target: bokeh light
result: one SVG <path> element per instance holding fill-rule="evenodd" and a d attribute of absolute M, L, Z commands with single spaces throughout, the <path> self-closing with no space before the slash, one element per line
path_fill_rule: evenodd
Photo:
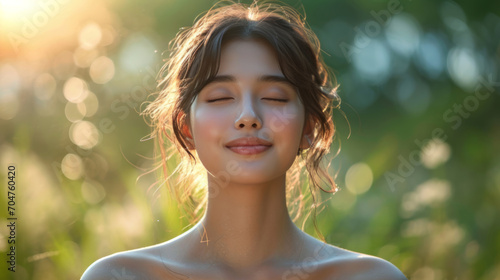
<path fill-rule="evenodd" d="M 85 117 L 91 117 L 95 115 L 99 107 L 99 101 L 97 97 L 93 92 L 89 91 L 87 91 L 87 95 L 83 102 L 77 104 L 79 108 L 81 111 L 85 110 Z"/>
<path fill-rule="evenodd" d="M 152 65 L 155 59 L 155 52 L 156 48 L 149 38 L 141 34 L 131 34 L 124 43 L 120 53 L 120 62 L 124 69 L 134 73 L 136 73 L 140 70 Z"/>
<path fill-rule="evenodd" d="M 480 72 L 472 49 L 460 47 L 456 47 L 449 51 L 448 58 L 448 71 L 451 77 L 457 85 L 468 91 L 474 89 L 477 83 Z"/>
<path fill-rule="evenodd" d="M 435 168 L 440 165 L 446 162 L 450 158 L 451 154 L 451 150 L 450 145 L 440 139 L 434 139 L 430 141 L 426 145 L 421 152 L 421 160 L 424 166 L 431 169 Z"/>
<path fill-rule="evenodd" d="M 85 200 L 87 202 L 91 204 L 96 204 L 103 200 L 106 194 L 104 187 L 97 182 L 95 181 L 91 181 L 85 180 L 82 184 L 81 188 L 82 196 Z"/>
<path fill-rule="evenodd" d="M 420 28 L 417 21 L 410 15 L 403 13 L 393 17 L 388 25 L 386 29 L 386 37 L 389 44 L 395 51 L 402 55 L 407 56 L 411 56 L 418 47 L 420 42 Z"/>
<path fill-rule="evenodd" d="M 73 123 L 74 123 L 83 119 L 86 114 L 86 107 L 84 106 L 78 106 L 83 103 L 74 104 L 76 103 L 67 102 L 65 108 L 65 115 L 68 120 Z"/>
<path fill-rule="evenodd" d="M 9 120 L 15 117 L 19 109 L 19 102 L 16 94 L 9 92 L 3 92 L 0 96 L 0 119 L 7 120 Z"/>
<path fill-rule="evenodd" d="M 102 38 L 102 34 L 100 26 L 96 23 L 94 22 L 90 22 L 85 25 L 80 32 L 79 37 L 79 43 L 81 48 L 85 50 L 91 50 L 95 48 L 100 42 Z"/>
<path fill-rule="evenodd" d="M 452 30 L 457 31 L 462 31 L 467 29 L 466 16 L 463 10 L 457 3 L 450 1 L 444 1 L 441 5 L 440 10 L 441 16 L 445 26 Z"/>
<path fill-rule="evenodd" d="M 113 62 L 110 58 L 103 56 L 96 58 L 92 63 L 90 67 L 89 73 L 91 78 L 96 84 L 104 84 L 110 81 L 113 77 L 115 73 L 115 67 Z"/>
<path fill-rule="evenodd" d="M 352 194 L 359 195 L 364 193 L 368 191 L 372 185 L 373 181 L 373 173 L 370 167 L 365 163 L 361 162 L 352 165 L 347 171 L 346 175 L 345 182 L 347 188 Z"/>
<path fill-rule="evenodd" d="M 98 144 L 101 136 L 98 130 L 95 125 L 90 122 L 86 121 L 75 121 L 71 126 L 69 132 L 69 136 L 72 142 L 76 145 L 84 149 L 91 149 Z"/>
<path fill-rule="evenodd" d="M 404 195 L 403 200 L 402 206 L 403 214 L 406 217 L 410 216 L 414 214 L 418 211 L 427 206 L 435 206 L 445 202 L 449 198 L 451 194 L 451 188 L 450 183 L 444 180 L 435 179 L 431 179 L 423 183 L 416 187 L 414 191 Z"/>
<path fill-rule="evenodd" d="M 437 34 L 430 33 L 426 33 L 423 37 L 418 49 L 415 61 L 416 63 L 429 78 L 437 78 L 444 70 L 446 65 L 446 61 L 445 44 L 443 41 L 442 37 Z"/>
<path fill-rule="evenodd" d="M 82 159 L 77 155 L 76 154 L 68 153 L 63 159 L 61 163 L 61 170 L 62 172 L 68 179 L 75 180 L 79 179 L 83 174 L 84 170 L 83 169 Z"/>
<path fill-rule="evenodd" d="M 76 103 L 82 102 L 87 96 L 88 94 L 88 90 L 87 83 L 83 80 L 77 77 L 73 77 L 68 79 L 64 85 L 63 91 L 64 95 L 64 96 L 69 102 Z"/>
<path fill-rule="evenodd" d="M 371 39 L 368 46 L 360 49 L 359 52 L 354 53 L 353 58 L 354 65 L 359 72 L 361 76 L 368 81 L 374 84 L 383 84 L 388 78 L 390 74 L 390 61 L 391 59 L 390 54 L 384 42 L 378 39 Z"/>

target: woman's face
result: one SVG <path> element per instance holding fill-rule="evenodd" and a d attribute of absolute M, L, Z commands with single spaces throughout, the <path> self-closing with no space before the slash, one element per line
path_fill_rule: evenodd
<path fill-rule="evenodd" d="M 215 79 L 203 88 L 192 104 L 189 118 L 191 133 L 195 148 L 200 160 L 209 173 L 222 181 L 243 184 L 254 184 L 263 183 L 284 175 L 294 162 L 299 147 L 308 141 L 303 137 L 305 120 L 304 107 L 294 87 L 286 81 L 273 50 L 265 41 L 249 40 L 231 40 L 222 47 L 220 67 Z M 258 142 L 246 141 L 232 141 L 249 136 Z M 307 133 L 310 126 L 306 126 Z"/>

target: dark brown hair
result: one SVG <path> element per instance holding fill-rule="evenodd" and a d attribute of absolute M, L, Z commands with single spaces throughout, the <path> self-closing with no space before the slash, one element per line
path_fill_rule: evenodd
<path fill-rule="evenodd" d="M 305 200 L 301 190 L 308 185 L 314 201 L 314 192 L 319 189 L 333 194 L 337 189 L 334 179 L 329 175 L 328 166 L 324 167 L 319 164 L 329 152 L 335 133 L 332 117 L 332 111 L 340 106 L 340 99 L 337 93 L 338 86 L 334 85 L 333 75 L 322 59 L 319 41 L 296 10 L 282 4 L 255 2 L 250 5 L 228 1 L 224 1 L 217 4 L 196 21 L 192 27 L 182 29 L 169 44 L 170 56 L 160 72 L 158 90 L 153 100 L 142 113 L 150 118 L 153 130 L 151 136 L 157 141 L 167 186 L 171 175 L 178 172 L 179 176 L 175 187 L 170 187 L 178 202 L 191 210 L 193 219 L 199 217 L 207 199 L 206 188 L 202 179 L 193 175 L 203 171 L 197 162 L 197 156 L 192 154 L 189 149 L 181 128 L 190 112 L 190 107 L 198 93 L 218 72 L 223 43 L 236 39 L 254 39 L 265 40 L 275 51 L 282 73 L 296 88 L 305 109 L 305 120 L 311 118 L 314 122 L 314 135 L 310 148 L 305 151 L 299 151 L 300 157 L 288 172 L 287 198 L 295 197 L 288 204 L 296 213 L 294 221 L 305 211 Z M 170 176 L 167 170 L 167 161 L 175 154 L 174 146 L 181 156 L 180 162 Z M 303 184 L 301 173 L 305 166 L 309 175 L 309 184 Z M 298 190 L 299 194 L 292 196 L 292 190 Z M 321 181 L 325 182 L 328 188 L 321 187 Z M 313 203 L 314 212 L 317 205 Z"/>

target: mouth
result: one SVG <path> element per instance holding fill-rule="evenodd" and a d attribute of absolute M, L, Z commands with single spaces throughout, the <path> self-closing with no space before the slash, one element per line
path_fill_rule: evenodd
<path fill-rule="evenodd" d="M 242 137 L 229 142 L 226 145 L 227 148 L 236 153 L 243 155 L 250 155 L 259 154 L 264 152 L 271 148 L 272 143 L 266 140 L 256 137 Z"/>
<path fill-rule="evenodd" d="M 232 151 L 238 154 L 245 155 L 250 155 L 259 154 L 264 152 L 271 148 L 271 146 L 261 145 L 252 145 L 250 146 L 231 146 L 226 148 L 228 148 Z"/>

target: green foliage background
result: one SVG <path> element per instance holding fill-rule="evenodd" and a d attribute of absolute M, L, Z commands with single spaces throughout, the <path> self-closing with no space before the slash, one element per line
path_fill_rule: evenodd
<path fill-rule="evenodd" d="M 361 1 L 283 1 L 307 14 L 307 21 L 320 40 L 327 64 L 334 69 L 340 88 L 344 116 L 336 112 L 337 137 L 341 142 L 341 153 L 333 160 L 340 190 L 317 217 L 319 228 L 329 243 L 348 249 L 378 256 L 391 261 L 411 279 L 500 279 L 500 110 L 500 76 L 498 72 L 500 57 L 500 6 L 494 1 Z M 48 17 L 47 23 L 39 22 L 34 36 L 23 35 L 23 24 L 0 28 L 0 132 L 1 183 L 6 186 L 7 165 L 16 165 L 17 266 L 15 274 L 7 271 L 8 236 L 7 188 L 1 188 L 0 229 L 0 279 L 77 279 L 92 262 L 108 254 L 163 242 L 186 231 L 187 220 L 179 218 L 178 208 L 156 184 L 152 174 L 139 177 L 153 166 L 152 141 L 139 141 L 151 131 L 137 112 L 145 98 L 140 92 L 152 92 L 154 76 L 167 56 L 168 43 L 182 26 L 191 26 L 196 16 L 210 8 L 214 2 L 197 0 L 103 1 L 51 1 L 59 9 Z M 86 110 L 97 109 L 94 115 L 79 115 L 64 96 L 65 86 L 73 76 L 81 79 L 98 100 L 98 105 L 88 102 Z M 79 119 L 91 124 L 82 133 L 99 142 L 90 148 L 81 148 L 69 137 Z M 115 72 L 110 80 L 99 80 L 110 67 L 92 74 L 90 63 L 99 56 L 110 58 Z M 89 23 L 99 26 L 103 40 L 77 55 L 84 43 L 93 39 L 81 32 Z M 36 23 L 33 17 L 44 8 L 38 3 L 25 19 Z M 13 33 L 26 39 L 16 47 L 10 42 Z M 304 228 L 310 235 L 316 235 L 310 220 Z M 89 65 L 75 63 L 76 58 L 90 59 Z M 428 142 L 437 133 L 441 141 Z"/>

